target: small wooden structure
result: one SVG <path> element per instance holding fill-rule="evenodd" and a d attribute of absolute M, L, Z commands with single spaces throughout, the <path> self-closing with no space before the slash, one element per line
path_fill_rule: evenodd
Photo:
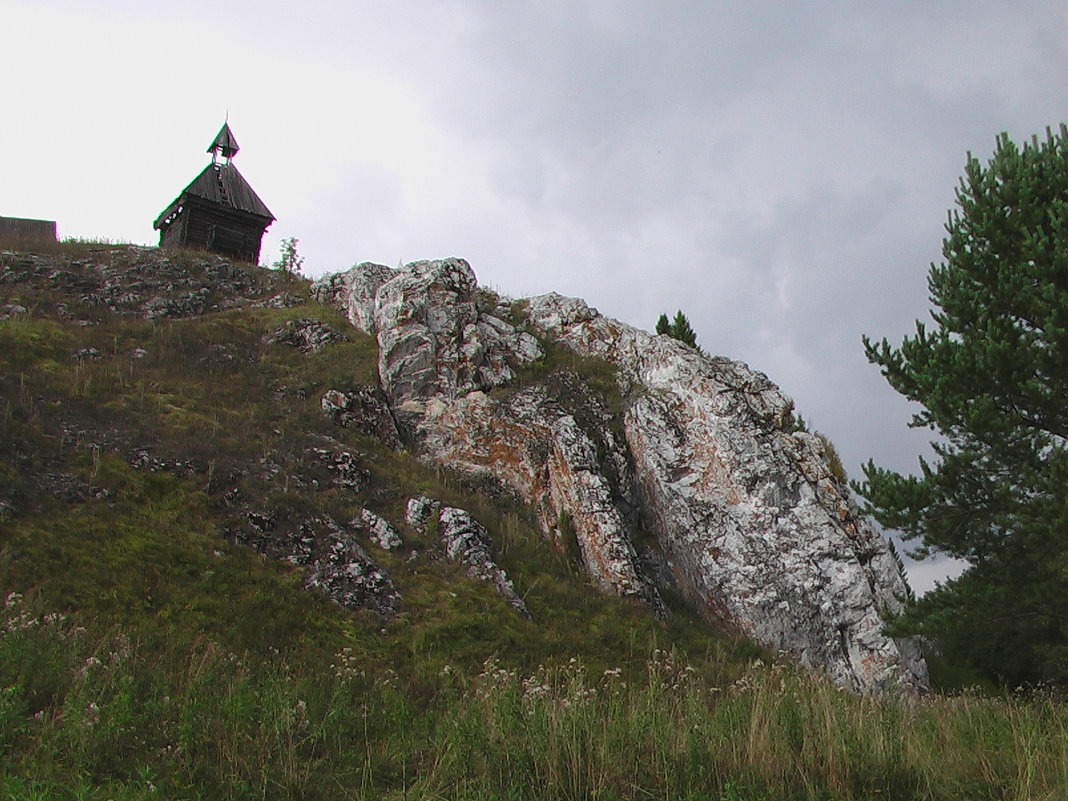
<path fill-rule="evenodd" d="M 57 241 L 56 221 L 6 217 L 0 216 L 0 238 L 22 241 L 30 243 L 35 242 L 53 242 Z"/>
<path fill-rule="evenodd" d="M 251 263 L 258 263 L 262 236 L 267 227 L 276 219 L 232 163 L 232 157 L 240 150 L 228 123 L 224 124 L 206 152 L 212 153 L 212 161 L 181 193 L 154 222 L 154 228 L 160 231 L 160 247 L 203 249 Z"/>

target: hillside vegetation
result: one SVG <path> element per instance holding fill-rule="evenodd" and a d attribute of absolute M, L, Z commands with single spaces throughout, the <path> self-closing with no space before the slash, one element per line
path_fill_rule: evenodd
<path fill-rule="evenodd" d="M 924 698 L 855 697 L 781 663 L 746 641 L 711 629 L 677 603 L 668 623 L 590 586 L 567 548 L 553 548 L 514 501 L 424 466 L 402 450 L 330 421 L 321 410 L 322 395 L 376 385 L 376 345 L 335 311 L 312 302 L 301 277 L 221 261 L 208 255 L 70 242 L 39 253 L 4 251 L 0 242 L 0 782 L 2 799 L 646 799 L 1052 799 L 1068 797 L 1068 707 L 1047 693 L 987 699 L 974 692 Z M 271 555 L 270 538 L 313 520 L 347 522 L 364 507 L 397 526 L 405 546 L 393 551 L 367 547 L 403 598 L 396 617 L 344 608 L 305 587 L 305 568 Z M 468 510 L 489 529 L 497 557 L 531 614 L 520 617 L 488 584 L 470 579 L 433 538 L 404 524 L 405 503 L 419 494 Z M 603 383 L 603 369 L 552 347 L 524 380 L 548 381 L 561 369 Z M 285 336 L 293 322 L 312 320 L 340 336 L 307 353 Z M 321 453 L 355 454 L 353 478 L 339 484 Z M 249 524 L 269 516 L 261 538 Z"/>

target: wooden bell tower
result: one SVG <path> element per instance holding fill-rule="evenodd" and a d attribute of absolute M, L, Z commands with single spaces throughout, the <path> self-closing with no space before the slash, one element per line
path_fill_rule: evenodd
<path fill-rule="evenodd" d="M 160 231 L 160 247 L 202 249 L 247 262 L 258 263 L 262 236 L 267 227 L 276 219 L 231 161 L 240 148 L 228 124 L 224 124 L 206 151 L 212 155 L 212 161 L 179 195 L 154 222 L 154 229 Z"/>

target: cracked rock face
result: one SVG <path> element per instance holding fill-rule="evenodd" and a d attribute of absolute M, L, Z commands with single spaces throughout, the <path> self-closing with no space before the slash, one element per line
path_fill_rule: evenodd
<path fill-rule="evenodd" d="M 345 299 L 343 310 L 351 320 L 365 320 L 365 331 L 378 336 L 381 383 L 396 418 L 427 459 L 472 475 L 492 479 L 534 507 L 543 529 L 564 547 L 572 536 L 585 566 L 596 583 L 605 589 L 646 604 L 658 615 L 666 611 L 656 587 L 642 573 L 632 537 L 636 527 L 636 489 L 623 443 L 610 430 L 610 416 L 600 400 L 573 381 L 571 386 L 537 387 L 498 399 L 486 393 L 515 381 L 516 370 L 544 355 L 536 339 L 491 311 L 482 310 L 475 275 L 463 259 L 416 262 L 385 275 L 377 265 L 355 267 L 349 275 L 324 277 L 313 291 L 319 296 Z M 563 407 L 549 390 L 572 396 L 576 408 Z"/>
<path fill-rule="evenodd" d="M 583 302 L 553 294 L 531 299 L 527 309 L 534 329 L 556 337 L 581 354 L 602 357 L 617 367 L 621 383 L 638 388 L 624 415 L 625 434 L 655 534 L 680 587 L 705 615 L 731 625 L 771 648 L 790 653 L 803 664 L 824 669 L 838 684 L 862 691 L 894 687 L 922 689 L 927 685 L 926 669 L 915 643 L 883 636 L 883 609 L 897 611 L 905 586 L 885 542 L 857 512 L 846 489 L 832 477 L 821 441 L 807 433 L 791 433 L 792 403 L 767 377 L 736 361 L 709 357 L 666 336 L 655 336 L 597 314 Z"/>
<path fill-rule="evenodd" d="M 383 387 L 396 412 L 408 423 L 417 422 L 433 399 L 453 399 L 473 391 L 485 391 L 504 385 L 517 378 L 513 367 L 542 355 L 533 337 L 517 330 L 505 321 L 477 308 L 475 293 L 477 286 L 474 274 L 465 260 L 449 260 L 413 263 L 379 286 L 375 297 L 374 328 L 379 344 L 379 371 Z"/>
<path fill-rule="evenodd" d="M 565 552 L 573 541 L 591 577 L 603 589 L 644 603 L 658 615 L 667 613 L 656 587 L 642 573 L 631 537 L 637 502 L 624 444 L 616 439 L 608 426 L 608 413 L 601 408 L 603 427 L 582 426 L 545 387 L 534 386 L 498 401 L 479 391 L 447 403 L 434 404 L 420 425 L 425 450 L 435 461 L 471 475 L 493 479 L 532 506 L 541 526 Z"/>
<path fill-rule="evenodd" d="M 336 306 L 342 309 L 355 327 L 369 334 L 374 334 L 375 300 L 378 287 L 394 276 L 394 270 L 388 267 L 364 261 L 345 272 L 327 275 L 312 284 L 311 293 L 321 304 Z"/>
<path fill-rule="evenodd" d="M 545 531 L 559 541 L 573 536 L 586 568 L 600 586 L 663 612 L 663 605 L 647 565 L 665 565 L 675 584 L 703 615 L 824 672 L 844 687 L 864 692 L 886 688 L 925 689 L 926 668 L 914 643 L 883 636 L 882 610 L 898 610 L 905 587 L 885 542 L 857 512 L 847 490 L 831 475 L 821 441 L 811 435 L 790 432 L 793 403 L 766 376 L 741 363 L 705 355 L 666 336 L 656 336 L 604 317 L 581 301 L 552 294 L 529 299 L 525 310 L 529 330 L 585 356 L 603 359 L 616 368 L 622 403 L 621 421 L 589 392 L 543 383 L 504 392 L 522 365 L 541 357 L 539 342 L 482 302 L 471 268 L 460 259 L 415 263 L 400 270 L 365 265 L 318 282 L 317 295 L 338 301 L 354 323 L 379 339 L 381 385 L 404 434 L 425 458 L 475 476 L 490 477 L 533 507 Z M 634 545 L 638 531 L 653 535 L 657 553 L 640 555 Z"/>
<path fill-rule="evenodd" d="M 350 525 L 365 532 L 371 541 L 384 550 L 392 550 L 402 547 L 403 543 L 396 529 L 387 521 L 373 512 L 365 508 L 361 508 L 356 517 L 351 521 Z"/>

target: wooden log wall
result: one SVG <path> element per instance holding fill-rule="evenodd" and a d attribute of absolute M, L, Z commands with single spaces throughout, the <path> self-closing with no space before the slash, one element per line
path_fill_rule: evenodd
<path fill-rule="evenodd" d="M 29 242 L 34 241 L 57 241 L 56 221 L 53 221 L 6 217 L 0 216 L 0 237 L 7 239 L 12 239 Z"/>

